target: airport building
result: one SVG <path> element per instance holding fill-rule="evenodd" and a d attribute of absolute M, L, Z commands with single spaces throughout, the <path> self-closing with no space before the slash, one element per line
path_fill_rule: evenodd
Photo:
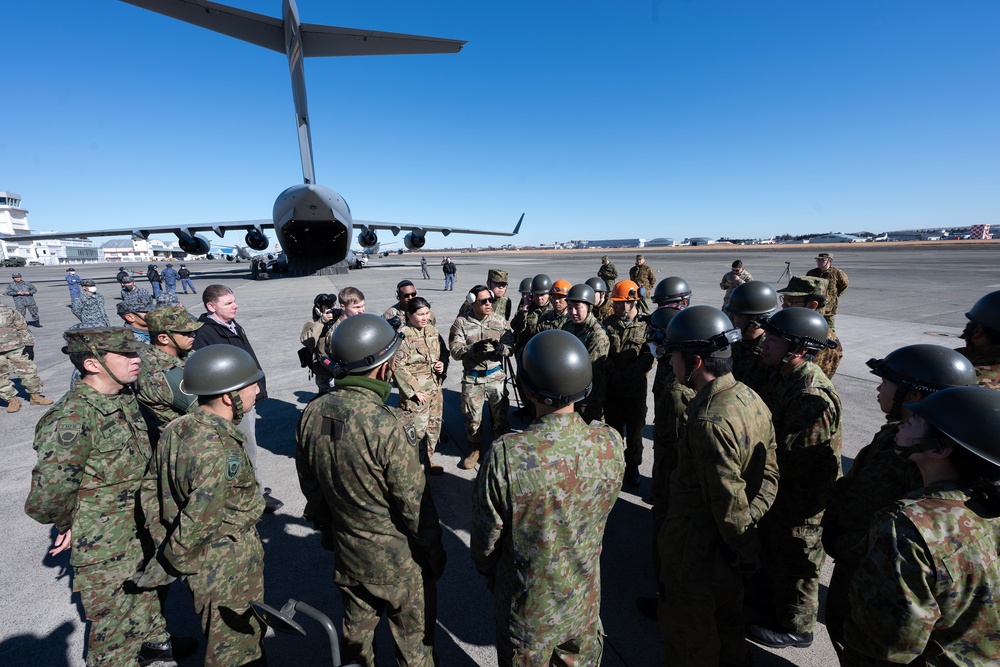
<path fill-rule="evenodd" d="M 21 195 L 15 193 L 0 191 L 0 258 L 21 257 L 30 265 L 56 265 L 63 264 L 72 265 L 101 262 L 103 258 L 100 249 L 87 239 L 72 239 L 24 241 L 7 241 L 2 237 L 12 235 L 26 235 L 31 233 L 30 225 L 27 218 L 28 211 L 22 207 Z"/>
<path fill-rule="evenodd" d="M 596 248 L 638 248 L 645 247 L 648 241 L 645 239 L 636 238 L 632 239 L 619 239 L 597 240 L 580 241 L 581 247 Z"/>

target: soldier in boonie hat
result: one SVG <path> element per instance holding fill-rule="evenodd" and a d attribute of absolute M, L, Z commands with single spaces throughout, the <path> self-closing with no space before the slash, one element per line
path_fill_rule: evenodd
<path fill-rule="evenodd" d="M 186 333 L 194 332 L 204 324 L 193 318 L 182 305 L 173 305 L 155 308 L 147 313 L 146 320 L 149 331 L 154 334 L 175 332 Z"/>
<path fill-rule="evenodd" d="M 496 268 L 492 268 L 488 270 L 487 285 L 491 290 L 495 300 L 493 306 L 493 312 L 500 314 L 504 319 L 509 320 L 511 313 L 512 305 L 510 299 L 505 296 L 509 281 L 507 272 Z"/>
<path fill-rule="evenodd" d="M 499 283 L 508 283 L 508 273 L 502 270 L 493 268 L 488 271 L 487 282 L 496 284 Z"/>
<path fill-rule="evenodd" d="M 792 297 L 820 297 L 819 301 L 821 307 L 825 299 L 828 280 L 809 276 L 793 276 L 786 287 L 775 291 L 779 293 Z"/>
<path fill-rule="evenodd" d="M 67 345 L 62 348 L 63 354 L 91 353 L 98 357 L 102 353 L 113 353 L 126 355 L 143 350 L 143 345 L 134 339 L 129 331 L 123 327 L 83 327 L 67 331 L 64 335 Z"/>

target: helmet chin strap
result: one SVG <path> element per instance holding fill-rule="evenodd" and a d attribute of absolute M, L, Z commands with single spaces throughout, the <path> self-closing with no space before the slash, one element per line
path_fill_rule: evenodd
<path fill-rule="evenodd" d="M 100 351 L 93 348 L 91 350 L 99 364 L 106 372 L 114 382 L 123 387 L 131 383 L 128 383 L 118 378 L 105 363 L 103 355 Z"/>
<path fill-rule="evenodd" d="M 244 406 L 239 394 L 238 390 L 227 393 L 232 401 L 233 419 L 233 423 L 238 424 L 241 422 L 244 416 Z"/>
<path fill-rule="evenodd" d="M 902 406 L 905 401 L 906 390 L 902 386 L 897 386 L 893 399 L 892 406 L 887 416 L 889 420 L 897 421 L 901 419 Z"/>
<path fill-rule="evenodd" d="M 953 447 L 954 445 L 950 439 L 939 437 L 934 437 L 930 438 L 926 438 L 912 445 L 900 448 L 898 444 L 894 445 L 894 452 L 901 457 L 908 460 L 912 454 L 929 451 L 941 450 Z"/>

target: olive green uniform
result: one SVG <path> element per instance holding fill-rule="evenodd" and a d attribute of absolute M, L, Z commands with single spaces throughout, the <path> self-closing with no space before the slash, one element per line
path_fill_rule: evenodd
<path fill-rule="evenodd" d="M 25 347 L 35 345 L 34 338 L 28 330 L 26 322 L 18 312 L 0 303 L 0 400 L 8 402 L 17 397 L 17 392 L 8 375 L 11 369 L 19 376 L 26 391 L 30 394 L 41 394 L 44 386 L 38 375 L 37 368 L 25 353 Z"/>
<path fill-rule="evenodd" d="M 647 374 L 655 360 L 646 343 L 646 324 L 635 317 L 631 321 L 616 315 L 603 323 L 611 342 L 607 365 L 607 394 L 604 411 L 605 420 L 626 439 L 626 465 L 637 467 L 641 465 L 643 448 L 642 431 L 645 424 L 647 393 Z"/>
<path fill-rule="evenodd" d="M 576 411 L 581 414 L 585 422 L 598 421 L 602 419 L 603 408 L 606 395 L 606 371 L 605 367 L 610 349 L 610 340 L 604 328 L 591 312 L 586 319 L 578 325 L 570 320 L 564 328 L 575 335 L 584 345 L 587 349 L 592 366 L 592 388 L 590 394 L 583 400 L 575 404 Z"/>

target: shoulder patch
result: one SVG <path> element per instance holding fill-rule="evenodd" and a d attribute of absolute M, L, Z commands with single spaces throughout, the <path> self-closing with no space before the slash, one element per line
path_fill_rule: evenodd
<path fill-rule="evenodd" d="M 58 426 L 56 432 L 56 437 L 59 444 L 65 447 L 70 447 L 78 440 L 82 432 L 82 426 L 75 423 L 69 423 Z"/>
<path fill-rule="evenodd" d="M 417 434 L 416 430 L 413 424 L 408 422 L 409 421 L 404 421 L 403 426 L 403 431 L 410 445 L 416 445 L 418 441 Z"/>
<path fill-rule="evenodd" d="M 329 437 L 336 442 L 342 438 L 345 425 L 344 421 L 338 420 L 328 416 L 324 416 L 322 419 L 321 430 L 321 435 Z"/>
<path fill-rule="evenodd" d="M 236 454 L 230 454 L 227 459 L 225 475 L 227 480 L 234 480 L 240 469 L 243 461 L 238 453 Z"/>

